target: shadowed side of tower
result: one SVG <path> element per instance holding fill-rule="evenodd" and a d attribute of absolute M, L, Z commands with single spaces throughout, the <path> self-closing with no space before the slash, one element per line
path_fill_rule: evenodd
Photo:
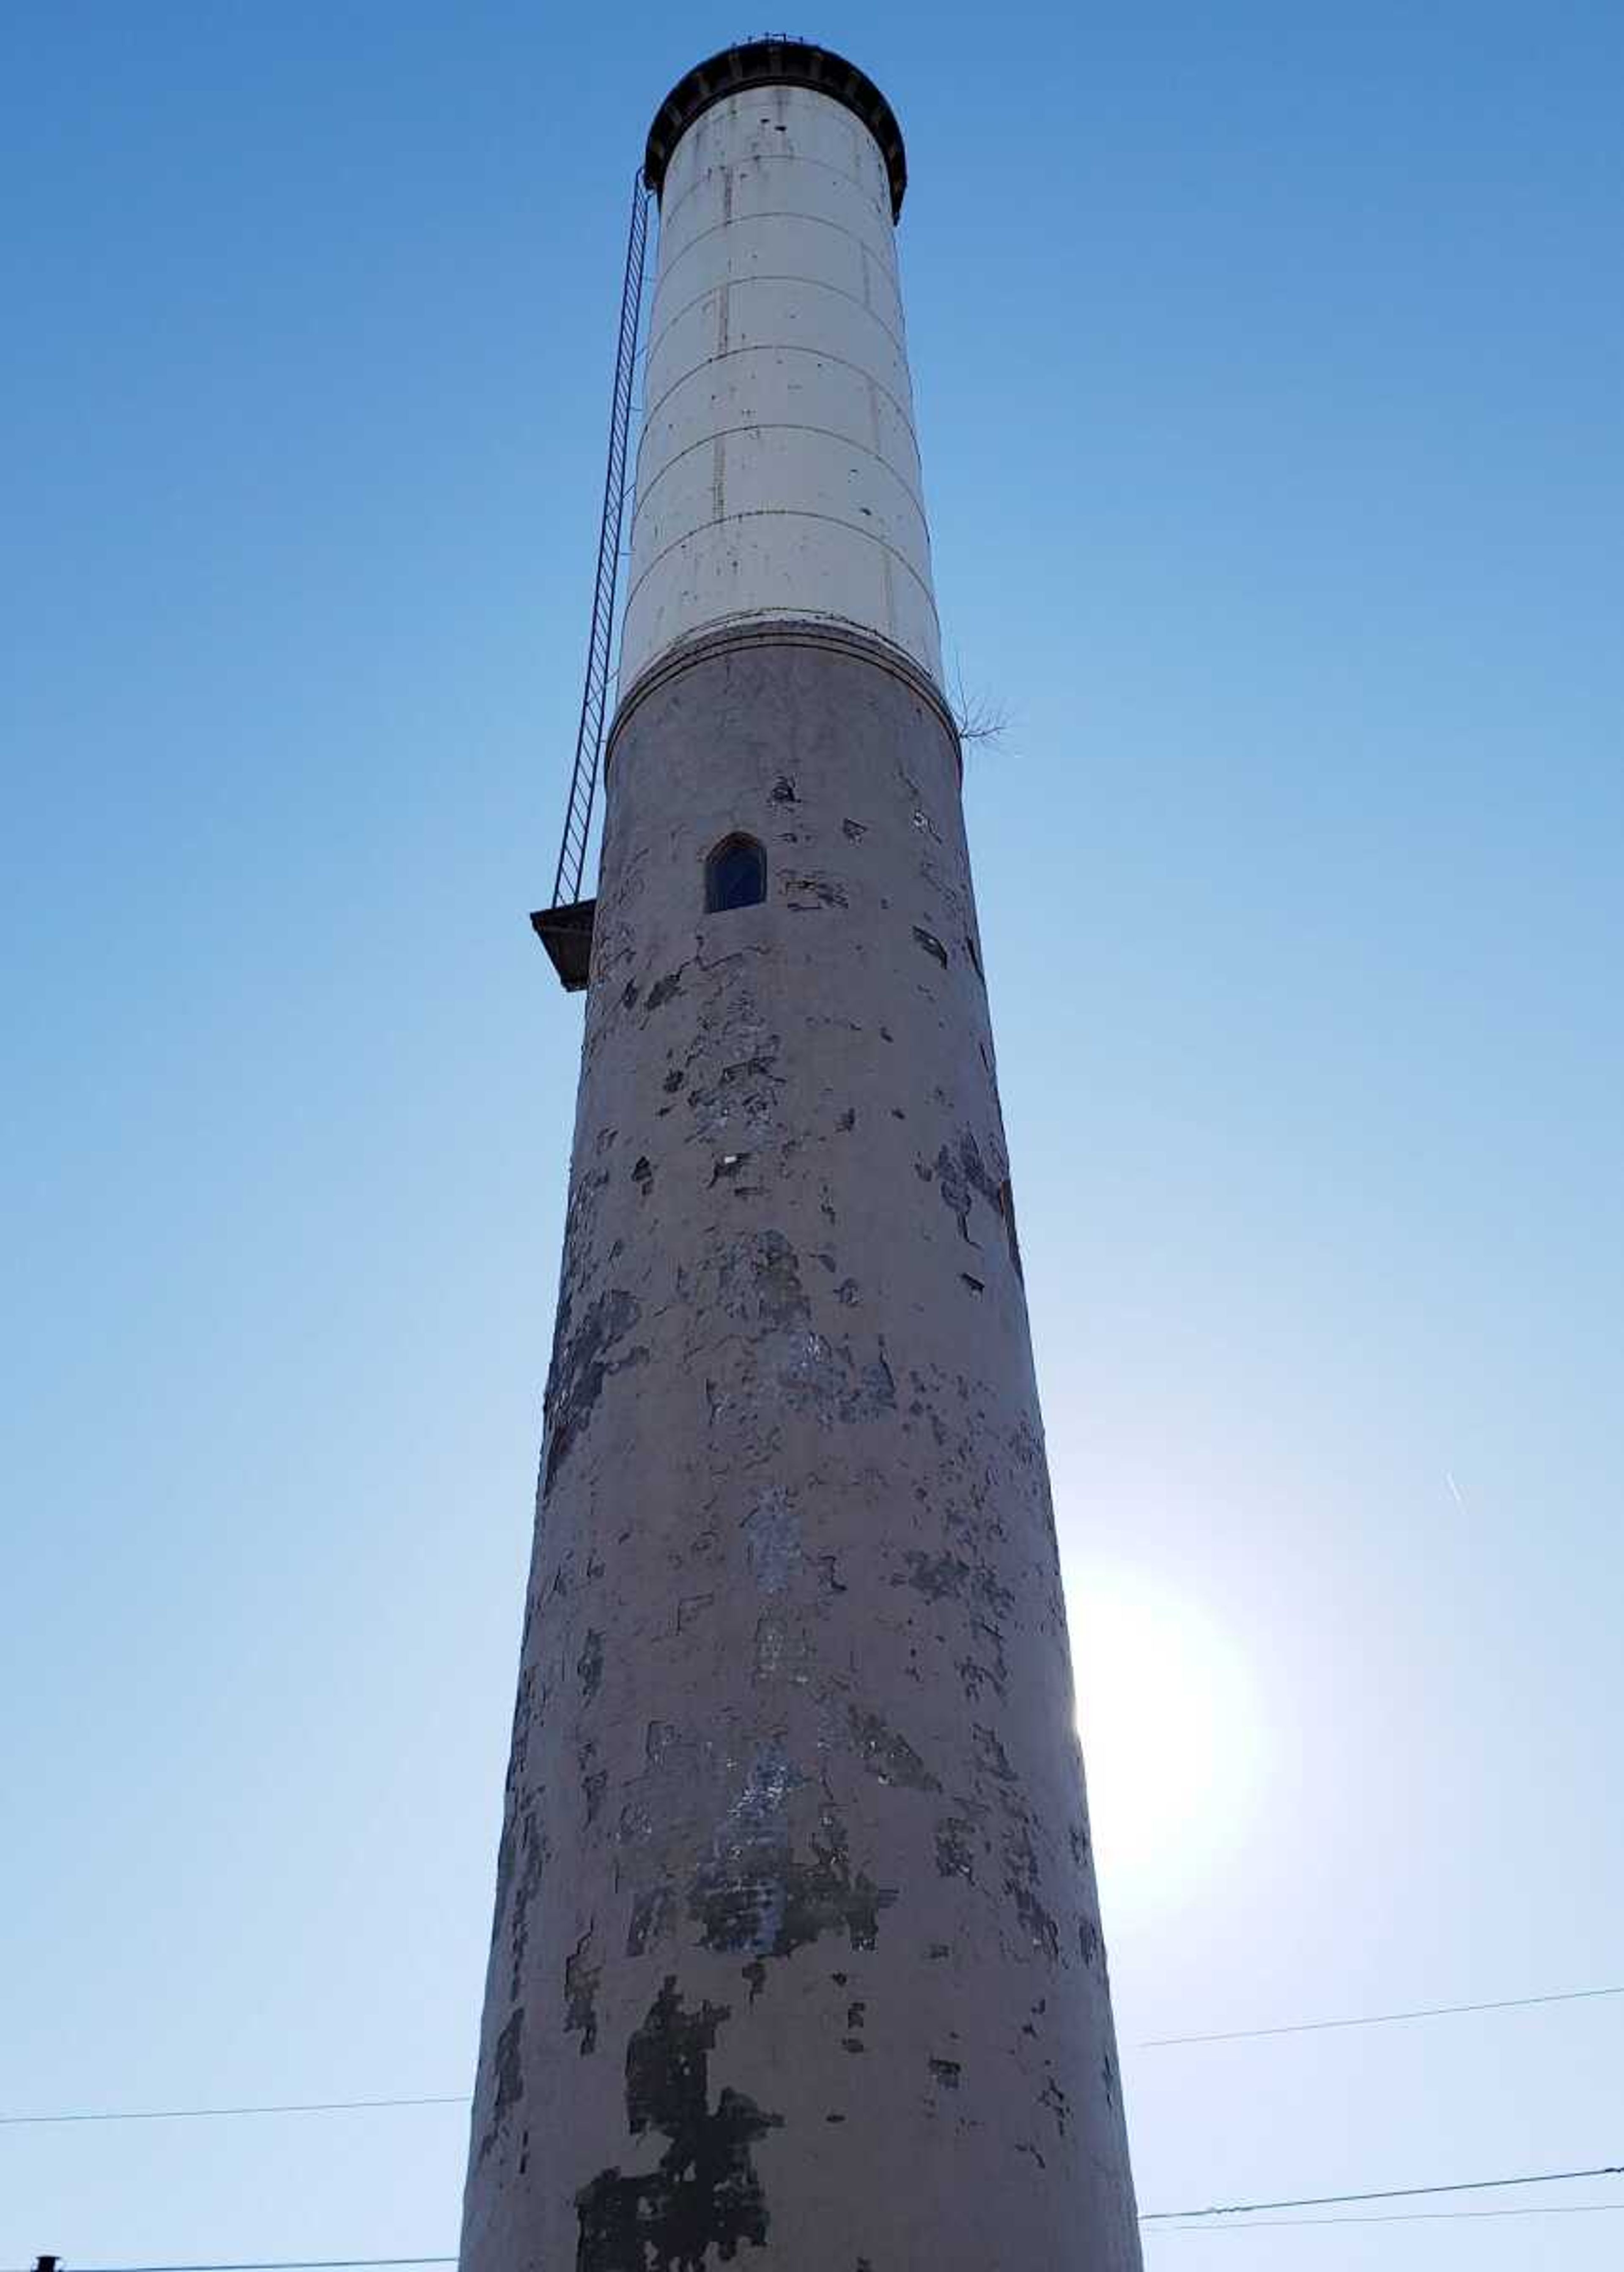
<path fill-rule="evenodd" d="M 892 229 L 905 176 L 897 123 L 872 84 L 828 51 L 775 41 L 727 52 L 673 90 L 649 143 L 663 215 L 638 490 L 560 1294 L 465 2210 L 463 2272 L 691 2272 L 740 2257 L 787 2272 L 1132 2272 L 1139 2258 L 1073 1709 L 1063 1605 L 960 800 L 958 740 L 944 701 Z"/>

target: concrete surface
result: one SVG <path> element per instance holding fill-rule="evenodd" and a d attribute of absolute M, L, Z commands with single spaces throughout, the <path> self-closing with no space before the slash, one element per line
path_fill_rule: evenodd
<path fill-rule="evenodd" d="M 692 2272 L 744 2255 L 768 2272 L 1133 2272 L 1139 2257 L 1073 1708 L 1062 1598 L 960 803 L 957 739 L 927 678 L 876 644 L 816 624 L 772 622 L 676 649 L 616 724 L 542 1470 L 472 2142 L 463 2272 Z M 734 831 L 765 848 L 766 902 L 706 916 L 704 862 Z"/>
<path fill-rule="evenodd" d="M 842 104 L 805 87 L 777 86 L 730 96 L 703 113 L 674 149 L 664 182 L 620 679 L 624 689 L 670 644 L 741 616 L 830 617 L 894 641 L 931 674 L 940 675 L 940 651 L 886 166 L 868 129 Z"/>

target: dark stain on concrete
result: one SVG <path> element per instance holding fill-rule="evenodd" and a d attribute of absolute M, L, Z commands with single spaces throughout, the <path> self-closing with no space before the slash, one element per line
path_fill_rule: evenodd
<path fill-rule="evenodd" d="M 686 963 L 659 979 L 650 989 L 645 1004 L 645 1013 L 652 1013 L 662 1007 L 682 991 L 682 983 Z"/>
<path fill-rule="evenodd" d="M 974 1870 L 972 1841 L 974 1835 L 974 1825 L 967 1820 L 960 1817 L 943 1817 L 937 1822 L 935 1836 L 935 1859 L 938 1873 L 943 1877 L 961 1877 L 968 1882 L 973 1882 Z"/>
<path fill-rule="evenodd" d="M 1009 1252 L 1011 1262 L 1018 1278 L 1024 1282 L 1024 1269 L 1017 1231 L 1012 1184 L 1007 1177 L 999 1187 L 998 1204 L 1004 1221 Z"/>
<path fill-rule="evenodd" d="M 592 1956 L 592 1927 L 589 1925 L 565 1963 L 565 2033 L 581 2032 L 581 2055 L 590 2055 L 596 2048 L 598 2034 L 596 1998 L 602 1970 L 601 1962 L 594 1962 Z"/>
<path fill-rule="evenodd" d="M 848 1716 L 861 1762 L 868 1773 L 882 1783 L 895 1784 L 925 1792 L 938 1792 L 942 1786 L 911 1745 L 877 1715 L 852 1708 Z"/>
<path fill-rule="evenodd" d="M 631 1179 L 639 1188 L 643 1195 L 646 1197 L 654 1182 L 654 1171 L 649 1159 L 644 1155 L 639 1157 L 631 1173 Z"/>
<path fill-rule="evenodd" d="M 493 2148 L 507 2116 L 524 2094 L 521 2048 L 524 2013 L 522 2007 L 514 2009 L 498 2037 L 493 2061 L 496 2087 L 495 2102 L 488 2125 L 481 2140 L 478 2159 L 482 2163 Z"/>
<path fill-rule="evenodd" d="M 608 1289 L 592 1303 L 577 1323 L 570 1293 L 567 1286 L 560 1300 L 553 1358 L 545 1401 L 546 1437 L 545 1484 L 548 1488 L 590 1422 L 606 1380 L 617 1371 L 647 1361 L 647 1349 L 635 1348 L 615 1358 L 610 1354 L 640 1320 L 641 1305 L 628 1290 Z"/>
<path fill-rule="evenodd" d="M 845 908 L 850 905 L 844 887 L 831 878 L 816 874 L 785 878 L 786 903 L 792 911 L 815 911 L 831 907 Z"/>
<path fill-rule="evenodd" d="M 577 2272 L 702 2272 L 712 2256 L 731 2262 L 742 2243 L 765 2246 L 770 2222 L 752 2149 L 783 2120 L 762 2110 L 747 2096 L 723 2086 L 714 2111 L 710 2108 L 709 2059 L 730 2007 L 704 2002 L 697 2012 L 686 2013 L 673 1974 L 666 1980 L 643 2025 L 631 2037 L 626 2054 L 626 2106 L 632 2137 L 652 2131 L 669 2141 L 655 2170 L 645 2175 L 623 2175 L 617 2167 L 603 2171 L 576 2195 L 578 2230 Z"/>
<path fill-rule="evenodd" d="M 972 1737 L 981 1766 L 1002 1783 L 1012 1784 L 1017 1780 L 1002 1742 L 994 1730 L 977 1723 L 972 1730 Z"/>
<path fill-rule="evenodd" d="M 941 1147 L 934 1166 L 942 1201 L 956 1216 L 962 1238 L 972 1244 L 969 1221 L 974 1197 L 980 1195 L 991 1206 L 1006 1229 L 1000 1185 L 988 1170 L 975 1135 L 968 1129 L 960 1132 L 956 1147 Z"/>
<path fill-rule="evenodd" d="M 961 1600 L 968 1594 L 994 1611 L 1007 1613 L 1014 1606 L 1014 1596 L 985 1564 L 973 1564 L 950 1551 L 934 1555 L 917 1550 L 906 1550 L 903 1558 L 907 1566 L 906 1574 L 894 1574 L 890 1582 L 894 1586 L 908 1586 L 929 1600 Z"/>
<path fill-rule="evenodd" d="M 601 1682 L 604 1659 L 602 1635 L 595 1630 L 588 1630 L 577 1664 L 577 1671 L 582 1684 L 584 1700 L 589 1703 L 595 1698 Z"/>
<path fill-rule="evenodd" d="M 638 1892 L 634 1900 L 626 1940 L 626 1954 L 629 1958 L 644 1955 L 652 1943 L 667 1935 L 676 1917 L 675 1887 L 668 1881 L 663 1881 Z"/>
<path fill-rule="evenodd" d="M 928 1599 L 959 1598 L 972 1573 L 970 1564 L 951 1554 L 931 1555 L 919 1550 L 908 1550 L 904 1557 L 908 1566 L 907 1575 L 894 1575 L 890 1581 L 893 1586 L 909 1586 Z"/>
<path fill-rule="evenodd" d="M 1038 1895 L 1039 1865 L 1029 1830 L 1020 1822 L 1006 1836 L 1004 1850 L 1008 1872 L 1004 1887 L 1033 1946 L 1054 1962 L 1059 1955 L 1059 1931 L 1055 1921 Z"/>
<path fill-rule="evenodd" d="M 798 1253 L 782 1232 L 767 1229 L 743 1241 L 724 1258 L 721 1278 L 722 1304 L 728 1313 L 741 1322 L 760 1324 L 780 1329 L 804 1326 L 809 1319 L 808 1302 L 800 1280 Z"/>
<path fill-rule="evenodd" d="M 688 1913 L 702 1928 L 703 1946 L 714 1952 L 785 1958 L 828 1932 L 845 1932 L 854 1951 L 875 1947 L 880 1912 L 896 1902 L 897 1889 L 876 1885 L 864 1872 L 852 1867 L 844 1827 L 831 1807 L 824 1805 L 806 1857 L 793 1854 L 786 1830 L 776 1812 L 765 1812 L 754 1822 L 734 1816 L 690 1881 Z"/>

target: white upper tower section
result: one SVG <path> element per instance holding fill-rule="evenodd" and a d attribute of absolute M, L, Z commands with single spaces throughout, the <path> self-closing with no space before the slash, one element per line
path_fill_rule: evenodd
<path fill-rule="evenodd" d="M 892 644 L 939 682 L 940 649 L 896 255 L 895 220 L 905 179 L 901 139 L 889 107 L 867 78 L 823 49 L 766 41 L 719 56 L 682 82 L 663 107 L 650 138 L 648 177 L 662 205 L 659 260 L 650 330 L 620 680 L 622 693 L 673 646 L 734 622 L 798 617 L 845 623 Z"/>

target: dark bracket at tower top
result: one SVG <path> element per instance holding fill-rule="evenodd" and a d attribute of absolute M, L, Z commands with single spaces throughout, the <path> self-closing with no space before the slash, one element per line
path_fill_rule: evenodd
<path fill-rule="evenodd" d="M 768 35 L 734 44 L 688 71 L 662 102 L 648 134 L 643 176 L 652 194 L 661 197 L 667 164 L 677 142 L 699 116 L 728 96 L 764 86 L 802 86 L 822 94 L 848 108 L 867 125 L 878 146 L 886 166 L 893 221 L 899 218 L 907 183 L 906 160 L 901 129 L 889 102 L 868 75 L 830 49 L 788 35 Z"/>
<path fill-rule="evenodd" d="M 566 992 L 583 991 L 588 983 L 596 906 L 595 898 L 532 912 L 530 923 L 545 949 Z"/>

